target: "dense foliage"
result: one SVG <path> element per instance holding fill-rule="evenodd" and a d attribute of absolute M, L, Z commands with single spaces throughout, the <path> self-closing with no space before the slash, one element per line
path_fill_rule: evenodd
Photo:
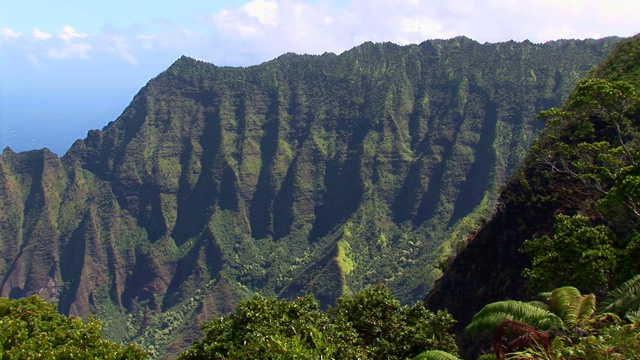
<path fill-rule="evenodd" d="M 320 303 L 310 294 L 292 301 L 280 300 L 258 296 L 240 303 L 235 313 L 210 320 L 203 325 L 205 336 L 191 347 L 180 359 L 246 359 L 269 358 L 296 359 L 401 359 L 412 358 L 429 350 L 438 350 L 456 354 L 457 348 L 450 330 L 453 320 L 447 313 L 431 313 L 418 303 L 412 306 L 402 306 L 386 287 L 379 285 L 365 289 L 355 295 L 341 297 L 335 307 L 326 312 L 320 310 Z"/>
<path fill-rule="evenodd" d="M 484 332 L 494 332 L 492 351 L 496 358 L 502 360 L 507 358 L 528 359 L 628 359 L 637 357 L 640 346 L 640 334 L 636 317 L 626 317 L 627 313 L 637 314 L 640 309 L 640 292 L 638 287 L 639 275 L 609 294 L 601 306 L 597 306 L 596 295 L 583 295 L 574 287 L 555 288 L 551 293 L 539 294 L 540 299 L 527 303 L 510 300 L 489 304 L 476 314 L 465 330 L 466 335 L 475 335 Z M 615 303 L 626 303 L 624 307 L 614 307 Z M 632 322 L 625 321 L 620 315 L 624 316 Z"/>
<path fill-rule="evenodd" d="M 532 281 L 532 286 L 540 290 L 547 290 L 556 286 L 562 286 L 573 284 L 582 289 L 605 292 L 616 273 L 619 255 L 623 255 L 622 249 L 616 249 L 616 245 L 620 242 L 612 231 L 605 225 L 591 226 L 588 218 L 583 215 L 568 216 L 564 215 L 557 215 L 554 230 L 554 235 L 550 237 L 546 235 L 534 240 L 525 243 L 525 250 L 533 256 L 531 269 L 525 270 L 525 275 Z"/>
<path fill-rule="evenodd" d="M 124 347 L 116 343 L 105 340 L 100 332 L 101 326 L 100 322 L 95 320 L 85 322 L 77 318 L 69 318 L 59 314 L 56 308 L 39 297 L 34 296 L 17 300 L 0 298 L 0 359 L 12 360 L 25 359 L 89 359 L 124 360 L 147 359 L 148 355 L 140 349 L 131 345 Z"/>
<path fill-rule="evenodd" d="M 548 166 L 549 171 L 562 174 L 578 193 L 586 195 L 578 214 L 572 216 L 558 215 L 552 236 L 546 236 L 526 242 L 525 249 L 533 258 L 532 268 L 525 271 L 534 288 L 544 290 L 552 287 L 572 284 L 584 290 L 603 293 L 640 271 L 639 227 L 640 223 L 640 97 L 635 86 L 623 81 L 612 82 L 604 79 L 588 78 L 578 84 L 565 110 L 553 109 L 542 114 L 556 117 L 548 124 L 547 135 L 540 142 L 549 146 L 543 149 L 539 145 L 533 150 L 540 158 L 540 164 Z"/>

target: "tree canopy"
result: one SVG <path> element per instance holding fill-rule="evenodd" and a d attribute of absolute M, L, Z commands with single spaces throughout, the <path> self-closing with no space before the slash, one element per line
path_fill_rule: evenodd
<path fill-rule="evenodd" d="M 84 321 L 78 318 L 70 318 L 60 314 L 53 305 L 36 296 L 32 296 L 18 300 L 12 300 L 5 298 L 0 298 L 0 358 L 9 360 L 14 359 L 92 359 L 119 360 L 130 360 L 147 359 L 148 355 L 140 349 L 132 345 L 122 346 L 116 343 L 105 340 L 100 332 L 101 326 L 100 322 L 96 320 Z"/>
<path fill-rule="evenodd" d="M 180 359 L 229 359 L 252 358 L 314 359 L 401 359 L 412 358 L 428 350 L 438 350 L 450 353 L 458 353 L 453 337 L 449 332 L 454 320 L 444 312 L 435 313 L 428 311 L 419 302 L 412 306 L 402 306 L 393 296 L 388 288 L 378 285 L 366 289 L 352 296 L 344 296 L 339 299 L 335 307 L 325 312 L 320 309 L 319 303 L 311 294 L 289 301 L 259 296 L 241 302 L 234 314 L 214 318 L 203 325 L 204 337 L 182 355 Z"/>
<path fill-rule="evenodd" d="M 579 82 L 564 110 L 552 109 L 542 113 L 541 117 L 551 117 L 544 137 L 535 150 L 540 166 L 545 167 L 567 186 L 572 188 L 583 200 L 576 214 L 556 215 L 553 235 L 546 235 L 527 241 L 524 247 L 525 251 L 532 256 L 532 266 L 524 272 L 536 290 L 546 290 L 558 286 L 573 285 L 585 291 L 594 291 L 602 295 L 639 271 L 638 258 L 639 252 L 637 228 L 640 223 L 640 169 L 638 159 L 640 152 L 640 132 L 637 127 L 640 116 L 640 99 L 636 87 L 622 80 L 612 81 L 596 78 L 588 78 Z"/>

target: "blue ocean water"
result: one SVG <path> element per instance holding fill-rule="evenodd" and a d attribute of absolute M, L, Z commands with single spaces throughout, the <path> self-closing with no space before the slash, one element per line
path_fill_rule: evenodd
<path fill-rule="evenodd" d="M 0 110 L 0 151 L 8 146 L 15 152 L 46 148 L 60 156 L 64 155 L 76 140 L 85 138 L 88 131 L 94 129 L 101 129 L 120 115 L 132 98 L 132 94 L 111 94 L 107 96 L 103 94 L 71 94 L 43 95 L 39 97 L 25 96 L 4 96 Z"/>

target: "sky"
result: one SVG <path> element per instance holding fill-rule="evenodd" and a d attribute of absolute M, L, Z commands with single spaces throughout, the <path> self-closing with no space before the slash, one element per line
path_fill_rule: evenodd
<path fill-rule="evenodd" d="M 560 39 L 602 38 L 608 36 L 632 36 L 640 32 L 640 0 L 299 0 L 185 0 L 175 1 L 153 0 L 0 0 L 0 150 L 6 146 L 18 151 L 47 147 L 62 156 L 75 139 L 85 137 L 88 130 L 102 127 L 118 117 L 139 89 L 183 55 L 225 66 L 247 66 L 259 64 L 288 52 L 303 54 L 341 53 L 366 41 L 408 44 L 463 35 L 480 42 L 529 41 L 539 43 Z"/>

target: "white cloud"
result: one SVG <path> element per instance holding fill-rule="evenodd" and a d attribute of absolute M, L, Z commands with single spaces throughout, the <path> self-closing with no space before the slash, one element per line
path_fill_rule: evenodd
<path fill-rule="evenodd" d="M 472 1 L 468 0 L 435 0 L 428 5 L 435 18 L 444 25 L 445 30 L 470 37 L 479 41 L 499 42 L 503 41 L 528 39 L 535 42 L 542 42 L 562 38 L 595 38 L 614 35 L 629 36 L 634 34 L 640 22 L 640 3 L 635 0 L 612 0 L 608 1 L 596 0 L 537 0 L 533 1 L 491 0 Z M 420 11 L 427 11 L 425 4 L 420 4 Z"/>
<path fill-rule="evenodd" d="M 202 47 L 205 43 L 200 34 L 189 30 L 183 27 L 166 20 L 157 21 L 155 22 L 159 29 L 152 39 L 152 45 L 155 50 L 169 50 L 178 51 L 184 54 L 193 51 L 197 51 L 198 47 Z"/>
<path fill-rule="evenodd" d="M 210 17 L 214 37 L 223 44 L 216 42 L 217 49 L 211 56 L 216 58 L 227 57 L 229 53 L 245 52 L 250 48 L 262 62 L 286 52 L 321 54 L 325 52 L 340 53 L 365 41 L 391 41 L 401 43 L 418 43 L 430 38 L 448 38 L 459 34 L 449 29 L 442 22 L 434 20 L 437 14 L 430 9 L 429 5 L 415 0 L 399 0 L 394 2 L 378 0 L 349 0 L 338 6 L 330 1 L 281 0 L 275 1 L 255 0 L 241 7 L 235 8 L 226 8 Z"/>
<path fill-rule="evenodd" d="M 16 39 L 22 37 L 23 35 L 22 33 L 13 31 L 11 28 L 6 27 L 1 29 L 0 30 L 0 40 L 7 41 L 7 40 Z"/>
<path fill-rule="evenodd" d="M 76 32 L 72 27 L 68 25 L 64 25 L 63 28 L 62 32 L 58 35 L 59 38 L 64 40 L 67 41 L 75 39 L 87 38 L 88 34 Z"/>
<path fill-rule="evenodd" d="M 42 51 L 42 56 L 48 59 L 57 60 L 63 60 L 80 59 L 84 60 L 89 59 L 89 51 L 94 48 L 94 43 L 87 40 L 81 40 L 88 38 L 88 34 L 77 32 L 74 28 L 69 25 L 64 25 L 62 30 L 57 37 L 58 40 L 53 41 L 49 47 Z M 43 32 L 36 28 L 33 33 L 33 37 L 37 39 L 48 39 L 52 36 Z"/>
<path fill-rule="evenodd" d="M 136 57 L 131 53 L 130 47 L 128 43 L 128 40 L 125 36 L 112 35 L 106 36 L 104 40 L 107 51 L 116 55 L 121 59 L 126 61 L 133 65 L 137 65 L 138 61 Z"/>
<path fill-rule="evenodd" d="M 57 60 L 80 59 L 89 59 L 88 53 L 92 48 L 91 44 L 87 42 L 68 42 L 59 47 L 51 47 L 46 50 L 44 54 L 47 58 Z"/>
<path fill-rule="evenodd" d="M 241 7 L 242 11 L 243 11 L 249 16 L 258 20 L 260 24 L 264 25 L 277 26 L 278 24 L 277 14 L 278 10 L 278 4 L 276 1 L 260 0 L 254 0 Z"/>
<path fill-rule="evenodd" d="M 443 31 L 444 27 L 442 23 L 426 17 L 413 18 L 409 17 L 401 19 L 401 31 L 407 34 L 415 34 L 420 36 L 425 39 L 434 38 L 447 38 L 454 37 L 456 34 L 452 32 Z"/>
<path fill-rule="evenodd" d="M 22 60 L 29 53 L 43 65 L 47 59 L 85 59 L 106 56 L 131 64 L 144 63 L 160 54 L 166 57 L 188 55 L 221 65 L 251 65 L 266 61 L 287 52 L 318 54 L 329 52 L 340 53 L 366 41 L 380 42 L 390 41 L 402 44 L 418 43 L 430 39 L 464 35 L 481 42 L 521 41 L 527 39 L 538 43 L 559 38 L 595 38 L 612 35 L 629 36 L 640 30 L 640 0 L 545 0 L 520 1 L 512 0 L 245 0 L 236 2 L 214 13 L 203 13 L 188 22 L 177 23 L 170 20 L 150 20 L 146 23 L 126 25 L 122 28 L 105 27 L 98 33 L 86 34 L 66 24 L 55 37 L 35 27 L 28 41 L 21 40 L 22 34 L 9 28 L 0 29 L 0 41 L 11 40 L 12 50 L 18 50 Z M 37 47 L 33 40 L 47 40 L 47 46 Z"/>
<path fill-rule="evenodd" d="M 39 40 L 46 40 L 51 38 L 52 36 L 52 35 L 42 31 L 40 30 L 41 29 L 35 28 L 32 33 L 32 37 Z"/>
<path fill-rule="evenodd" d="M 153 43 L 157 36 L 155 35 L 139 34 L 134 37 L 139 43 L 142 48 L 146 50 L 152 50 L 154 47 Z"/>
<path fill-rule="evenodd" d="M 253 21 L 248 21 L 237 13 L 226 10 L 223 10 L 212 16 L 213 23 L 220 31 L 241 36 L 242 37 L 252 37 L 258 34 L 258 30 L 256 26 L 252 25 Z"/>
<path fill-rule="evenodd" d="M 345 0 L 255 0 L 241 5 L 229 6 L 205 18 L 210 26 L 210 33 L 202 37 L 208 44 L 199 52 L 206 52 L 205 60 L 233 65 L 258 63 L 288 52 L 320 54 L 327 51 L 339 53 L 367 41 L 390 41 L 402 44 L 417 43 L 436 38 L 444 39 L 463 35 L 481 42 L 501 42 L 510 40 L 542 42 L 562 38 L 596 38 L 613 35 L 630 36 L 640 31 L 640 0 L 535 0 L 529 1 L 503 0 Z"/>

